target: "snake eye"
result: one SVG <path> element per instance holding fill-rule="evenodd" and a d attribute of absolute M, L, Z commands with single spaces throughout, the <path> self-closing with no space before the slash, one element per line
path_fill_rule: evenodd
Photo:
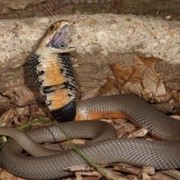
<path fill-rule="evenodd" d="M 55 29 L 55 25 L 52 24 L 50 27 L 50 30 L 53 31 Z"/>

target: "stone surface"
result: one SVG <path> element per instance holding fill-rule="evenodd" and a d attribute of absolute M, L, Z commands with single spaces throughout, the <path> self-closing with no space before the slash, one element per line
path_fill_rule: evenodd
<path fill-rule="evenodd" d="M 14 1 L 10 0 L 1 0 L 0 3 L 3 3 L 1 4 L 11 9 L 17 10 L 18 9 L 23 9 L 30 5 L 36 5 L 40 3 L 45 2 L 45 0 L 12 0 Z"/>
<path fill-rule="evenodd" d="M 25 68 L 24 63 L 28 61 L 27 58 L 33 51 L 49 25 L 55 21 L 62 19 L 68 19 L 72 25 L 70 45 L 77 47 L 77 54 L 74 54 L 72 58 L 72 62 L 78 84 L 78 89 L 81 97 L 92 91 L 96 90 L 104 84 L 107 76 L 110 72 L 109 63 L 120 63 L 124 65 L 132 64 L 132 59 L 134 52 L 138 52 L 146 54 L 148 56 L 154 56 L 164 59 L 158 67 L 159 71 L 163 76 L 163 80 L 169 84 L 167 87 L 178 90 L 180 82 L 179 75 L 180 56 L 179 37 L 179 22 L 175 21 L 166 21 L 158 18 L 142 17 L 130 15 L 124 15 L 100 14 L 98 15 L 76 15 L 36 18 L 9 20 L 1 20 L 0 23 L 0 75 L 0 80 L 1 84 L 0 89 L 0 95 L 2 95 L 10 89 L 14 89 L 14 94 L 17 94 L 17 87 L 24 86 L 28 83 L 32 85 L 33 93 L 35 88 L 32 84 L 32 75 L 28 74 L 30 70 L 28 66 Z M 35 93 L 37 98 L 39 93 Z M 0 100 L 5 98 L 0 96 Z"/>
<path fill-rule="evenodd" d="M 180 62 L 180 22 L 176 21 L 168 21 L 158 18 L 146 17 L 142 17 L 130 15 L 97 14 L 95 15 L 75 15 L 38 18 L 34 18 L 15 20 L 1 20 L 0 23 L 0 64 L 4 71 L 8 67 L 15 68 L 20 67 L 30 53 L 34 49 L 44 32 L 51 23 L 57 20 L 64 19 L 68 19 L 72 25 L 71 44 L 77 48 L 77 54 L 94 53 L 99 53 L 103 55 L 106 55 L 110 53 L 121 53 L 138 52 L 153 56 L 160 58 L 170 63 L 176 64 Z"/>

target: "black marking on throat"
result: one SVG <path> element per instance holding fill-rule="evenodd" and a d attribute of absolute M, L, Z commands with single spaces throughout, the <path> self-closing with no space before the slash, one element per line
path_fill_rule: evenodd
<path fill-rule="evenodd" d="M 69 57 L 70 55 L 68 53 L 64 53 L 62 54 L 58 54 L 58 58 L 62 67 L 60 70 L 63 75 L 64 76 L 66 80 L 63 84 L 64 87 L 62 88 L 66 88 L 68 90 L 68 94 L 72 97 L 72 100 L 75 100 L 76 96 L 76 84 L 74 76 L 73 70 Z"/>
<path fill-rule="evenodd" d="M 60 108 L 56 110 L 52 110 L 51 113 L 53 117 L 56 121 L 62 122 L 73 121 L 76 115 L 76 106 L 75 101 L 70 101 L 70 102 L 61 108 Z"/>
<path fill-rule="evenodd" d="M 40 55 L 35 54 L 37 53 L 32 53 L 30 57 L 28 58 L 29 60 L 28 64 L 29 64 L 32 74 L 33 72 L 34 79 L 35 81 L 38 86 L 39 87 L 40 87 L 42 83 L 38 81 L 39 74 L 40 75 L 44 74 L 44 72 L 39 73 L 38 71 L 37 73 L 37 67 L 40 63 L 39 59 L 40 57 Z"/>

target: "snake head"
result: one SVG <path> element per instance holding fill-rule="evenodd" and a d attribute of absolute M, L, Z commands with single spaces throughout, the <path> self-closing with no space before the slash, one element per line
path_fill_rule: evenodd
<path fill-rule="evenodd" d="M 74 51 L 76 49 L 73 47 L 68 47 L 66 43 L 65 45 L 65 42 L 69 33 L 70 27 L 69 22 L 64 20 L 60 20 L 62 21 L 58 21 L 50 25 L 48 29 L 40 42 L 38 46 L 37 50 L 44 50 L 48 51 L 48 49 L 54 52 L 55 53 L 66 53 Z"/>

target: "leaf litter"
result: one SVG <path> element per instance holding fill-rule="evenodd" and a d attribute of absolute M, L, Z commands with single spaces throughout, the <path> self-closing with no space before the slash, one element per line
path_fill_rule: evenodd
<path fill-rule="evenodd" d="M 158 109 L 163 111 L 169 113 L 179 112 L 180 94 L 177 90 L 171 90 L 167 89 L 161 77 L 156 71 L 155 67 L 157 62 L 161 61 L 160 59 L 152 57 L 147 58 L 142 56 L 138 54 L 134 54 L 133 65 L 129 66 L 123 66 L 120 64 L 114 63 L 110 64 L 110 68 L 113 74 L 107 76 L 106 80 L 103 86 L 98 89 L 92 90 L 90 94 L 85 97 L 81 97 L 84 99 L 94 96 L 101 95 L 108 95 L 120 93 L 133 93 L 156 105 L 155 105 Z M 180 172 L 176 170 L 163 171 L 155 172 L 154 167 L 144 167 L 140 168 L 131 166 L 126 164 L 118 163 L 114 163 L 116 164 L 104 165 L 103 167 L 106 172 L 115 179 L 145 179 L 143 180 L 152 179 L 161 179 L 165 180 L 174 179 L 180 179 Z M 3 114 L 1 118 L 4 125 L 9 126 L 19 126 L 27 122 L 31 119 L 38 117 L 48 117 L 36 104 L 30 106 L 20 107 L 13 108 Z M 114 120 L 104 120 L 110 122 L 116 128 L 118 137 L 135 138 L 135 137 L 148 139 L 153 140 L 153 139 L 147 136 L 147 130 L 142 128 L 143 129 L 138 129 L 128 121 L 124 119 L 119 120 L 118 119 Z M 80 166 L 80 167 L 69 168 L 76 173 L 74 178 L 63 178 L 69 180 L 75 179 L 86 180 L 92 180 L 107 179 L 101 175 L 97 172 L 90 168 Z M 0 174 L 0 180 L 8 179 L 21 180 L 21 178 L 16 177 L 10 174 L 3 169 Z M 23 99 L 19 99 L 23 102 L 17 102 L 20 104 L 24 104 Z M 9 92 L 4 92 L 7 94 L 13 95 L 13 93 Z M 176 117 L 178 120 L 180 116 L 176 115 Z M 79 142 L 74 140 L 73 142 Z"/>

